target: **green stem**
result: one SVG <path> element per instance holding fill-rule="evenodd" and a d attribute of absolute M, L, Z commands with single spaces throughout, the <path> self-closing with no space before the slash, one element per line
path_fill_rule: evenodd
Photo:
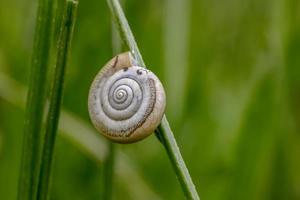
<path fill-rule="evenodd" d="M 108 200 L 112 199 L 113 180 L 114 170 L 115 152 L 115 145 L 111 142 L 108 141 L 109 145 L 108 143 L 109 148 L 108 150 L 108 154 L 107 154 L 103 164 L 104 166 L 104 171 L 103 178 L 104 176 L 103 194 L 103 198 L 104 200 Z"/>
<path fill-rule="evenodd" d="M 139 50 L 133 34 L 131 30 L 127 20 L 120 4 L 118 0 L 107 0 L 109 6 L 114 19 L 115 19 L 115 23 L 117 24 L 117 28 L 120 33 L 121 38 L 122 38 L 126 45 L 132 52 L 135 57 L 135 58 L 140 65 L 140 66 L 145 67 L 146 67 L 145 63 L 144 63 L 143 59 Z"/>
<path fill-rule="evenodd" d="M 44 108 L 46 100 L 46 82 L 50 57 L 50 52 L 53 33 L 53 0 L 39 0 L 36 21 L 36 25 L 33 48 L 30 73 L 29 88 L 27 98 L 27 102 L 25 118 L 23 142 L 23 147 L 20 174 L 19 180 L 18 197 L 19 200 L 31 200 L 35 198 L 37 188 L 39 172 L 39 166 L 41 151 L 41 140 L 42 134 L 41 134 L 44 112 Z"/>
<path fill-rule="evenodd" d="M 56 65 L 51 93 L 49 110 L 46 123 L 46 131 L 44 140 L 43 151 L 41 162 L 37 196 L 37 200 L 46 200 L 48 197 L 49 186 L 50 182 L 52 162 L 56 136 L 57 132 L 61 106 L 64 80 L 66 68 L 68 57 L 70 53 L 70 47 L 76 18 L 77 6 L 78 5 L 77 1 L 69 0 L 66 3 L 62 21 L 58 45 Z"/>
<path fill-rule="evenodd" d="M 156 131 L 156 135 L 163 145 L 168 155 L 172 165 L 179 180 L 184 193 L 187 199 L 191 199 L 196 200 L 200 199 L 187 168 L 181 154 L 172 131 L 170 127 L 166 117 L 164 116 L 161 123 Z M 112 14 L 115 19 L 119 31 L 121 36 L 125 42 L 126 46 L 132 51 L 139 65 L 145 67 L 145 64 L 128 23 L 121 6 L 118 0 L 107 0 Z"/>
<path fill-rule="evenodd" d="M 156 135 L 157 134 L 159 139 L 164 146 L 166 150 L 171 162 L 176 174 L 178 178 L 184 193 L 187 199 L 199 200 L 200 199 L 191 177 L 185 164 L 174 136 L 168 122 L 166 118 L 166 116 L 164 116 L 162 120 L 160 125 L 156 131 Z"/>
<path fill-rule="evenodd" d="M 104 166 L 103 193 L 103 199 L 108 200 L 112 199 L 113 181 L 114 177 L 115 159 L 115 150 L 116 146 L 110 141 L 107 141 L 109 147 L 107 156 L 106 157 L 103 164 Z M 117 54 L 121 49 L 121 43 L 116 27 L 116 26 L 112 21 L 112 52 L 113 54 Z"/>

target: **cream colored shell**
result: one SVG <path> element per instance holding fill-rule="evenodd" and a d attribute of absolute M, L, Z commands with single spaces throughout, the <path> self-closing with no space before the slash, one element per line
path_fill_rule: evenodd
<path fill-rule="evenodd" d="M 115 142 L 122 143 L 130 143 L 138 141 L 153 133 L 159 124 L 163 116 L 165 110 L 166 100 L 165 93 L 162 85 L 158 78 L 150 71 L 137 65 L 130 52 L 126 52 L 118 55 L 110 60 L 100 71 L 95 78 L 90 89 L 88 103 L 90 118 L 96 129 L 109 139 Z"/>

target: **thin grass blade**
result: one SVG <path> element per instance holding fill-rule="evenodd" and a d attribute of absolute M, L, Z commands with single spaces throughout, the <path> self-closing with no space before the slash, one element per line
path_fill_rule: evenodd
<path fill-rule="evenodd" d="M 104 161 L 104 166 L 103 193 L 103 197 L 105 200 L 109 200 L 113 198 L 113 188 L 114 180 L 113 182 L 114 177 L 115 161 L 115 157 L 116 146 L 111 141 L 107 141 L 108 145 L 108 153 Z M 112 30 L 111 28 L 112 34 L 112 50 L 113 56 L 121 51 L 121 43 L 119 35 L 116 28 L 116 26 L 113 21 L 112 24 Z"/>
<path fill-rule="evenodd" d="M 46 123 L 46 131 L 44 141 L 41 163 L 39 180 L 37 196 L 37 199 L 42 200 L 46 200 L 48 197 L 49 187 L 51 175 L 51 169 L 52 165 L 55 142 L 60 114 L 64 83 L 64 80 L 68 57 L 70 53 L 70 49 L 73 32 L 76 19 L 78 1 L 68 0 L 66 3 L 62 21 L 58 45 L 57 57 L 53 83 L 51 91 L 50 103 L 49 110 Z"/>
<path fill-rule="evenodd" d="M 164 115 L 162 122 L 159 126 L 156 132 L 158 138 L 163 145 L 170 159 L 176 174 L 180 182 L 183 191 L 187 199 L 191 199 L 196 200 L 200 199 L 187 168 L 184 161 L 182 157 L 174 136 L 172 132 L 166 117 Z M 140 66 L 146 67 L 143 59 L 126 18 L 119 1 L 117 0 L 107 0 L 109 7 L 118 27 L 117 27 L 119 31 L 121 36 L 125 42 L 126 46 L 131 50 Z"/>
<path fill-rule="evenodd" d="M 19 180 L 18 197 L 19 200 L 30 200 L 35 199 L 37 188 L 39 172 L 38 170 L 40 161 L 41 149 L 42 126 L 44 113 L 44 109 L 46 101 L 46 82 L 50 57 L 50 52 L 53 33 L 53 1 L 49 0 L 39 0 L 38 5 L 38 10 L 36 18 L 36 24 L 31 65 L 29 83 L 29 89 L 27 97 L 27 100 L 24 129 L 23 148 L 22 155 L 20 176 Z"/>

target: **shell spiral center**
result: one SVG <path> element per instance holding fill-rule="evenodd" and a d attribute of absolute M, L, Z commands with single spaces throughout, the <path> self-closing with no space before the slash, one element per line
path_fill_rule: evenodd
<path fill-rule="evenodd" d="M 128 76 L 128 74 L 121 74 L 117 73 L 107 81 L 101 94 L 101 99 L 103 107 L 103 110 L 107 116 L 112 119 L 117 121 L 129 119 L 131 117 L 137 112 L 141 105 L 143 98 L 143 93 L 140 81 Z"/>

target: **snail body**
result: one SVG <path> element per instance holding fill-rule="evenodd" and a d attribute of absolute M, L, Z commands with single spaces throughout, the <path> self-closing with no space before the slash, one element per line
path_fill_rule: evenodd
<path fill-rule="evenodd" d="M 165 93 L 161 83 L 154 73 L 144 68 L 137 66 L 136 62 L 130 52 L 126 52 L 118 55 L 111 59 L 100 71 L 95 78 L 90 89 L 88 103 L 89 112 L 91 120 L 96 129 L 109 139 L 115 142 L 122 143 L 130 143 L 138 141 L 150 135 L 158 126 L 163 116 L 165 109 Z"/>

